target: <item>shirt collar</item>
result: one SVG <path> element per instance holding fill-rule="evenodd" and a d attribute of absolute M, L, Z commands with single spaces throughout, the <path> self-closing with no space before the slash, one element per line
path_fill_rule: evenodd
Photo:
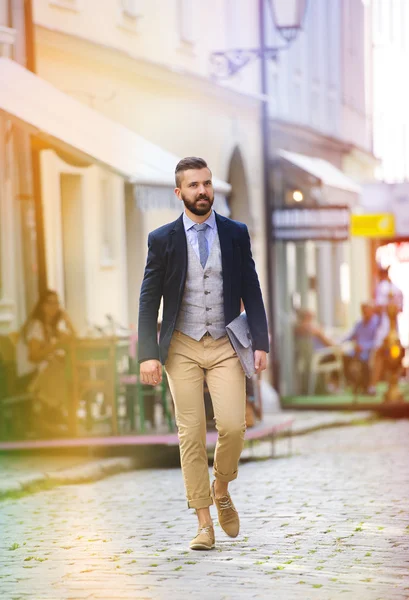
<path fill-rule="evenodd" d="M 183 214 L 183 221 L 185 230 L 187 231 L 193 227 L 193 226 L 197 224 L 189 218 L 186 213 L 185 211 Z M 204 223 L 206 223 L 210 228 L 214 229 L 216 225 L 216 220 L 214 211 L 212 209 L 211 213 Z"/>

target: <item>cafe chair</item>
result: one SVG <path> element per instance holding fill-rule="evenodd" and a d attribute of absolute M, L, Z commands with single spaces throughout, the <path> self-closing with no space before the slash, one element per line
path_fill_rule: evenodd
<path fill-rule="evenodd" d="M 318 376 L 323 375 L 327 379 L 331 373 L 337 372 L 339 377 L 339 382 L 341 386 L 344 384 L 344 378 L 343 355 L 342 349 L 338 346 L 330 346 L 314 352 L 311 358 L 309 372 L 308 391 L 308 395 L 313 395 L 316 393 L 317 381 Z"/>

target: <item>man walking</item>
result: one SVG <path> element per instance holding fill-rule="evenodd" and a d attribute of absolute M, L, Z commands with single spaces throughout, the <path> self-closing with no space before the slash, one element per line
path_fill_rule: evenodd
<path fill-rule="evenodd" d="M 269 350 L 267 323 L 260 287 L 251 251 L 247 226 L 216 214 L 212 209 L 214 198 L 211 172 L 203 158 L 189 157 L 180 161 L 175 169 L 176 195 L 184 204 L 184 212 L 177 220 L 150 233 L 148 240 L 148 255 L 140 296 L 138 343 L 141 381 L 146 384 L 157 385 L 161 380 L 163 363 L 165 367 L 174 403 L 180 447 L 181 463 L 189 509 L 196 509 L 200 528 L 189 546 L 194 550 L 214 548 L 215 538 L 209 507 L 215 501 L 221 527 L 231 538 L 239 534 L 239 517 L 228 491 L 228 484 L 237 477 L 239 459 L 244 444 L 245 422 L 245 374 L 226 333 L 226 326 L 240 314 L 240 304 L 243 300 L 253 341 L 255 366 L 257 374 L 266 368 L 266 354 Z M 215 480 L 210 488 L 206 442 L 206 421 L 203 393 L 204 377 L 211 394 L 218 436 L 214 459 Z M 163 297 L 163 315 L 159 344 L 157 340 L 157 323 L 159 306 Z"/>

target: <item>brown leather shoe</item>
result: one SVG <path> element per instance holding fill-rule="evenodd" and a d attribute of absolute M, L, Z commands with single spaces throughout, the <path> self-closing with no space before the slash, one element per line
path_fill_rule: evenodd
<path fill-rule="evenodd" d="M 201 527 L 199 526 L 198 532 L 196 536 L 190 543 L 190 549 L 195 550 L 212 550 L 215 546 L 215 537 L 213 525 L 211 523 Z"/>
<path fill-rule="evenodd" d="M 219 524 L 228 536 L 233 537 L 237 537 L 240 527 L 239 517 L 229 493 L 227 495 L 220 498 L 216 498 L 214 488 L 214 480 L 211 489 L 213 499 L 218 512 Z"/>

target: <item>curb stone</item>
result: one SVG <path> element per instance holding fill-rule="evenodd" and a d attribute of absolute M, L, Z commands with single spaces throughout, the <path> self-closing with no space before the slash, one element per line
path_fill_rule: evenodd
<path fill-rule="evenodd" d="M 119 457 L 117 458 L 109 458 L 103 459 L 77 467 L 73 467 L 59 471 L 47 472 L 25 476 L 16 481 L 6 482 L 0 483 L 0 501 L 12 495 L 20 495 L 62 485 L 68 485 L 92 482 L 103 478 L 112 475 L 135 469 L 137 465 L 135 459 L 128 457 Z"/>
<path fill-rule="evenodd" d="M 295 414 L 285 411 L 289 417 L 294 416 L 294 421 L 291 428 L 282 431 L 277 437 L 278 440 L 282 440 L 297 436 L 307 435 L 316 432 L 332 428 L 371 424 L 379 421 L 379 415 L 373 411 L 364 411 L 349 413 L 329 415 L 324 413 L 315 416 L 311 418 L 306 418 L 302 419 L 302 413 Z M 256 440 L 246 446 L 241 456 L 242 459 L 271 458 L 271 441 L 261 440 Z"/>
<path fill-rule="evenodd" d="M 23 476 L 17 480 L 6 482 L 0 482 L 0 502 L 12 496 L 19 496 L 59 486 L 93 482 L 112 475 L 136 469 L 138 465 L 136 460 L 131 457 L 107 458 L 58 471 L 50 471 Z M 302 412 L 294 415 L 295 419 L 291 431 L 283 431 L 279 437 L 283 437 L 303 435 L 331 427 L 339 427 L 372 422 L 378 419 L 377 413 L 367 411 L 363 412 L 342 415 L 338 414 L 332 416 L 327 414 L 317 415 L 312 418 L 302 418 Z M 270 448 L 269 442 L 261 441 L 257 443 L 257 455 L 263 454 L 264 448 Z M 254 448 L 247 447 L 243 452 L 242 457 L 254 456 Z M 272 454 L 267 450 L 268 455 Z"/>

